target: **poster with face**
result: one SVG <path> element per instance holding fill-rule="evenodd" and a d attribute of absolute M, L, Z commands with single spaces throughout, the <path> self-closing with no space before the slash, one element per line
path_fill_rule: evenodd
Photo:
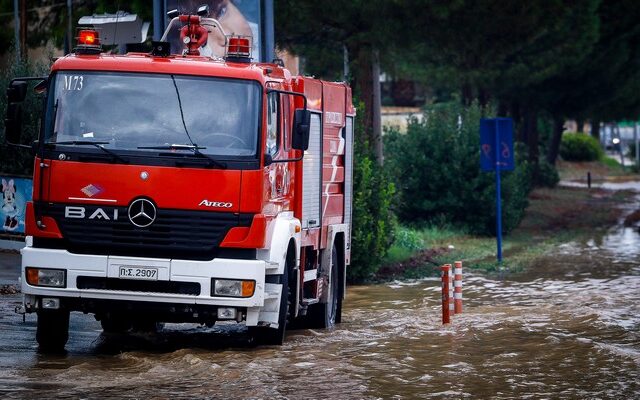
<path fill-rule="evenodd" d="M 25 230 L 25 218 L 26 202 L 32 200 L 32 180 L 28 179 L 16 178 L 8 176 L 0 176 L 0 222 L 2 226 L 0 233 L 9 233 L 24 234 Z"/>
<path fill-rule="evenodd" d="M 167 0 L 167 11 L 176 9 L 182 14 L 190 14 L 195 15 L 198 8 L 203 5 L 209 5 L 209 17 L 218 20 L 226 35 L 250 36 L 252 40 L 252 57 L 254 61 L 260 61 L 260 45 L 261 41 L 260 34 L 260 23 L 261 19 L 260 10 L 260 0 Z M 224 38 L 220 32 L 214 29 L 210 29 L 208 41 L 201 51 L 201 55 L 220 57 L 225 56 Z M 166 40 L 170 42 L 172 47 L 172 53 L 181 53 L 183 46 L 179 39 L 179 29 L 172 29 L 171 23 Z"/>

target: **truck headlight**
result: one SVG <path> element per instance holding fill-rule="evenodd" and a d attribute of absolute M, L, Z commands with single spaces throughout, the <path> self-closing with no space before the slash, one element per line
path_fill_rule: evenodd
<path fill-rule="evenodd" d="M 218 279 L 212 279 L 212 285 L 211 296 L 236 297 L 252 297 L 255 291 L 255 281 L 251 280 L 240 280 Z"/>
<path fill-rule="evenodd" d="M 26 267 L 26 279 L 28 283 L 33 286 L 56 287 L 66 287 L 66 271 L 58 269 L 47 269 L 32 267 Z"/>

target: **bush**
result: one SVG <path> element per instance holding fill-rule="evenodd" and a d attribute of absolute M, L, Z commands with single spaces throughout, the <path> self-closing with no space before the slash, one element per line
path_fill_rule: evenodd
<path fill-rule="evenodd" d="M 395 186 L 391 181 L 387 172 L 375 162 L 366 145 L 358 141 L 355 147 L 354 162 L 354 186 L 351 261 L 347 277 L 350 282 L 361 282 L 369 278 L 378 270 L 390 247 L 394 240 L 394 234 L 396 222 L 392 207 L 395 194 Z M 356 120 L 356 138 L 363 138 L 364 130 L 360 120 Z"/>
<path fill-rule="evenodd" d="M 536 184 L 539 186 L 551 188 L 555 187 L 559 183 L 560 179 L 559 174 L 555 166 L 549 163 L 544 160 L 540 160 L 538 164 L 537 176 L 537 180 Z"/>
<path fill-rule="evenodd" d="M 401 227 L 396 230 L 394 245 L 404 249 L 409 250 L 415 251 L 420 250 L 424 248 L 424 241 L 419 231 L 418 231 L 404 227 Z"/>
<path fill-rule="evenodd" d="M 604 154 L 600 145 L 597 139 L 586 134 L 582 133 L 563 133 L 560 149 L 560 156 L 566 161 L 595 161 L 601 159 Z"/>
<path fill-rule="evenodd" d="M 435 106 L 426 110 L 422 122 L 411 118 L 406 135 L 392 130 L 385 138 L 387 162 L 395 178 L 400 194 L 398 215 L 404 223 L 447 224 L 470 233 L 495 234 L 495 174 L 480 172 L 479 123 L 482 113 L 477 103 L 466 108 L 456 103 Z M 520 158 L 521 152 L 516 149 L 516 171 L 502 173 L 503 232 L 508 232 L 517 226 L 523 217 L 530 188 L 530 169 L 528 163 Z"/>
<path fill-rule="evenodd" d="M 5 174 L 24 175 L 31 176 L 33 168 L 33 156 L 30 151 L 9 146 L 4 143 L 5 138 L 4 119 L 6 112 L 6 91 L 11 80 L 16 77 L 35 76 L 48 76 L 50 67 L 49 63 L 34 63 L 27 61 L 15 61 L 15 56 L 10 53 L 11 64 L 0 74 L 0 112 L 2 116 L 0 120 L 0 172 Z M 43 110 L 43 100 L 41 96 L 36 95 L 32 89 L 36 82 L 30 82 L 26 98 L 23 104 L 23 125 L 21 138 L 23 143 L 30 143 L 38 137 L 40 121 Z"/>

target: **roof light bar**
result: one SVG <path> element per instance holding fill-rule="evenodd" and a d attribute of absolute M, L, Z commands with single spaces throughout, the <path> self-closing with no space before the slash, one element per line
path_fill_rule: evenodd
<path fill-rule="evenodd" d="M 79 28 L 78 31 L 77 42 L 77 46 L 75 52 L 79 54 L 99 54 L 102 50 L 102 48 L 99 33 L 96 29 L 83 28 Z"/>
<path fill-rule="evenodd" d="M 228 38 L 225 59 L 229 61 L 244 62 L 250 62 L 251 58 L 251 51 L 252 47 L 251 42 L 251 36 L 229 36 Z"/>

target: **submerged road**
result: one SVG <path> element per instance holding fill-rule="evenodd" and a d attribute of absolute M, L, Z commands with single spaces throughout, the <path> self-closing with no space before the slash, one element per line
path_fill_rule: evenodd
<path fill-rule="evenodd" d="M 38 355 L 35 339 L 35 316 L 26 316 L 26 322 L 12 310 L 20 300 L 18 295 L 0 296 L 0 398 L 133 398 L 156 399 L 201 398 L 333 398 L 337 399 L 416 398 L 638 398 L 640 391 L 640 234 L 631 228 L 616 227 L 605 235 L 583 242 L 566 243 L 523 274 L 510 274 L 501 279 L 477 275 L 465 276 L 465 313 L 454 317 L 451 326 L 440 326 L 440 278 L 371 286 L 349 287 L 343 324 L 332 330 L 302 330 L 290 332 L 283 347 L 252 347 L 241 327 L 234 325 L 202 328 L 191 325 L 168 325 L 163 331 L 152 335 L 105 336 L 92 316 L 73 313 L 67 354 L 60 356 Z"/>

